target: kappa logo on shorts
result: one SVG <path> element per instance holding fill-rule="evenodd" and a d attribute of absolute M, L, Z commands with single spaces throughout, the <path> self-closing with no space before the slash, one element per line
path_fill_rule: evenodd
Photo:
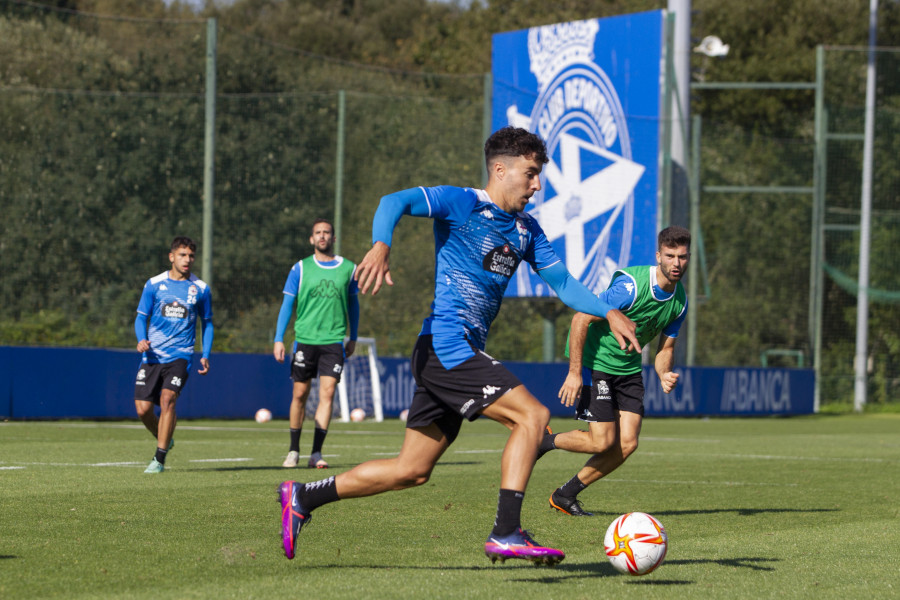
<path fill-rule="evenodd" d="M 500 387 L 489 385 L 483 386 L 483 394 L 484 398 L 494 395 L 500 388 Z"/>

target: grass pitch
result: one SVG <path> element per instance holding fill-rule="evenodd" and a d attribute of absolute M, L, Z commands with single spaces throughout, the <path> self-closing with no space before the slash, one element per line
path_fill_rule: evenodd
<path fill-rule="evenodd" d="M 555 513 L 546 503 L 552 490 L 575 474 L 587 456 L 552 451 L 537 464 L 523 505 L 523 524 L 542 543 L 564 549 L 568 558 L 556 568 L 537 568 L 521 560 L 492 565 L 482 552 L 496 509 L 500 456 L 507 430 L 485 419 L 467 425 L 423 487 L 335 503 L 318 509 L 301 535 L 298 557 L 289 562 L 282 555 L 276 485 L 284 479 L 311 480 L 338 473 L 366 459 L 396 455 L 404 432 L 400 422 L 333 424 L 324 449 L 330 471 L 280 468 L 287 444 L 286 422 L 181 421 L 165 474 L 143 474 L 156 444 L 137 422 L 0 422 L 0 598 L 354 598 L 531 598 L 571 600 L 629 596 L 643 598 L 900 598 L 900 414 L 817 416 L 782 419 L 646 419 L 639 449 L 621 469 L 582 493 L 581 499 L 594 518 L 574 518 Z M 669 553 L 661 568 L 643 578 L 620 575 L 609 566 L 602 546 L 606 527 L 619 514 L 635 510 L 651 513 L 663 522 L 669 534 Z M 577 427 L 573 420 L 553 419 L 555 432 Z M 307 452 L 313 436 L 305 430 L 301 448 Z"/>

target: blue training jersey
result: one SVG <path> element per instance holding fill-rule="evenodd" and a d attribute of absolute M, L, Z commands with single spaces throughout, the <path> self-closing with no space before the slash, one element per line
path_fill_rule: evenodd
<path fill-rule="evenodd" d="M 560 261 L 536 220 L 525 212 L 509 214 L 492 202 L 485 191 L 447 186 L 420 188 L 425 195 L 430 217 L 434 219 L 435 253 L 435 291 L 430 314 L 424 321 L 420 334 L 433 334 L 435 351 L 446 369 L 456 366 L 472 356 L 473 352 L 467 341 L 479 349 L 484 350 L 490 325 L 498 313 L 506 289 L 521 262 L 526 261 L 535 271 L 546 268 Z"/>
<path fill-rule="evenodd" d="M 192 274 L 188 280 L 171 280 L 167 271 L 149 279 L 144 286 L 137 311 L 140 315 L 149 316 L 148 338 L 151 348 L 142 354 L 142 363 L 167 363 L 182 358 L 187 360 L 190 369 L 195 345 L 197 317 L 208 324 L 212 320 L 211 291 L 207 284 Z"/>

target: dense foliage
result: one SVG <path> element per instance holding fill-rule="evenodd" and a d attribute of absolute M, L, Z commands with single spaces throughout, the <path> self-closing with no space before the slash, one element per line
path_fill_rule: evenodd
<path fill-rule="evenodd" d="M 175 233 L 201 238 L 206 17 L 217 17 L 218 49 L 213 282 L 218 351 L 269 351 L 284 279 L 292 263 L 308 253 L 308 224 L 317 216 L 334 217 L 339 99 L 344 98 L 346 141 L 344 160 L 341 253 L 357 262 L 368 249 L 371 218 L 381 194 L 416 185 L 480 185 L 484 73 L 489 72 L 491 34 L 542 24 L 665 8 L 662 0 L 484 0 L 458 4 L 420 0 L 237 0 L 233 3 L 208 2 L 199 13 L 184 3 L 141 0 L 60 0 L 42 3 L 0 0 L 0 256 L 3 268 L 0 343 L 133 346 L 132 318 L 143 281 L 166 268 L 166 246 Z M 707 194 L 703 198 L 703 235 L 706 279 L 699 315 L 697 358 L 701 365 L 758 364 L 762 350 L 777 348 L 811 349 L 808 296 L 812 206 L 808 195 Z M 707 81 L 814 81 L 817 44 L 863 46 L 867 41 L 868 3 L 861 0 L 748 0 L 737 4 L 694 0 L 693 36 L 718 35 L 732 47 L 726 60 L 692 55 L 695 78 Z M 814 117 L 812 92 L 705 90 L 692 97 L 692 110 L 703 117 L 702 184 L 812 186 Z M 392 267 L 396 287 L 362 302 L 361 334 L 376 336 L 383 354 L 406 354 L 433 293 L 430 222 L 407 219 L 398 229 Z M 543 302 L 509 301 L 498 318 L 488 350 L 504 358 L 535 361 L 541 357 L 542 316 L 556 319 L 560 355 L 571 312 Z M 877 286 L 899 290 L 892 253 L 898 232 L 896 165 L 885 159 L 878 164 L 881 227 L 876 230 Z M 835 373 L 849 373 L 855 297 L 828 279 L 826 310 L 828 368 Z M 875 305 L 871 325 L 883 397 L 891 396 L 900 368 L 897 304 Z M 833 113 L 844 115 L 846 131 L 859 133 L 863 58 L 850 52 L 830 72 L 842 74 L 828 87 Z M 860 146 L 829 151 L 829 204 L 852 212 L 859 195 Z M 880 156 L 897 156 L 898 69 L 896 60 L 880 68 Z M 894 2 L 881 5 L 878 44 L 889 47 L 900 41 L 900 10 Z M 852 256 L 853 236 L 831 245 Z M 855 278 L 852 261 L 837 265 Z"/>

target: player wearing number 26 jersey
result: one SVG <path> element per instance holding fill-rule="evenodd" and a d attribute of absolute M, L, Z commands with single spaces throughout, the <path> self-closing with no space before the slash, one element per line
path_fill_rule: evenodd
<path fill-rule="evenodd" d="M 211 295 L 209 286 L 193 273 L 185 280 L 172 280 L 167 271 L 148 280 L 145 284 L 137 310 L 137 314 L 150 318 L 146 337 L 150 342 L 150 348 L 142 354 L 142 363 L 168 363 L 178 359 L 186 359 L 188 371 L 191 366 L 196 337 L 197 318 L 208 324 L 212 319 Z M 203 356 L 209 357 L 210 351 L 204 343 Z"/>
<path fill-rule="evenodd" d="M 135 403 L 137 414 L 147 429 L 157 439 L 157 451 L 144 473 L 160 473 L 164 471 L 167 454 L 174 444 L 173 435 L 176 421 L 175 404 L 189 376 L 194 350 L 197 322 L 199 318 L 203 334 L 199 374 L 204 376 L 209 370 L 209 360 L 214 336 L 210 290 L 208 285 L 190 272 L 195 259 L 196 244 L 188 237 L 176 237 L 170 245 L 169 257 L 171 269 L 147 280 L 140 299 L 134 324 L 138 351 L 142 353 L 142 362 L 135 379 Z M 155 414 L 154 405 L 159 407 L 159 418 Z"/>

